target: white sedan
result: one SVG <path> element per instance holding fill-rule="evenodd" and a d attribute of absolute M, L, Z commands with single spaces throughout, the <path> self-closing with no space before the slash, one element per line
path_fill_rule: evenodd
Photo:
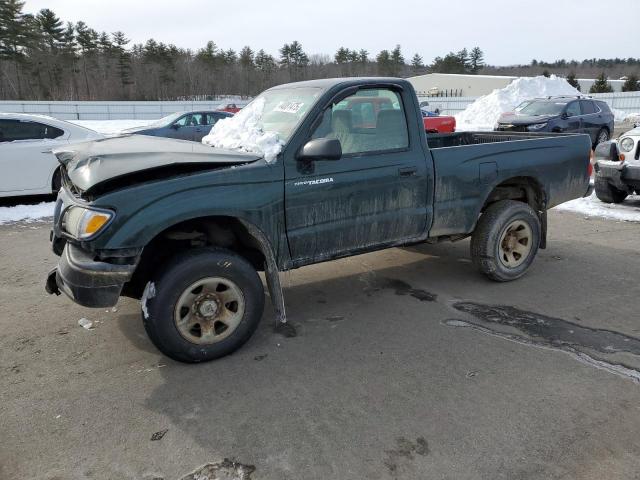
<path fill-rule="evenodd" d="M 60 188 L 59 164 L 51 150 L 71 143 L 77 143 L 102 138 L 102 135 L 94 131 L 68 122 L 41 115 L 0 113 L 0 197 L 54 193 Z"/>

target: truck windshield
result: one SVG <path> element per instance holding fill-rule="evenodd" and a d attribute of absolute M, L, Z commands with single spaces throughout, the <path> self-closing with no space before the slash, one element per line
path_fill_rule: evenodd
<path fill-rule="evenodd" d="M 202 139 L 203 143 L 219 148 L 232 149 L 263 154 L 268 162 L 273 161 L 298 125 L 303 120 L 322 93 L 322 88 L 307 87 L 271 89 L 261 94 L 234 116 L 217 122 L 209 134 Z"/>
<path fill-rule="evenodd" d="M 530 103 L 523 108 L 518 111 L 519 114 L 526 115 L 540 116 L 541 115 L 559 115 L 562 111 L 566 104 L 561 102 L 551 102 L 547 101 L 541 102 L 534 102 L 536 101 Z"/>
<path fill-rule="evenodd" d="M 301 120 L 305 117 L 309 110 L 315 103 L 321 92 L 321 88 L 287 88 L 268 90 L 257 97 L 250 105 L 256 104 L 259 108 L 254 109 L 260 118 L 256 118 L 256 126 L 265 132 L 276 133 L 281 141 L 286 142 Z"/>

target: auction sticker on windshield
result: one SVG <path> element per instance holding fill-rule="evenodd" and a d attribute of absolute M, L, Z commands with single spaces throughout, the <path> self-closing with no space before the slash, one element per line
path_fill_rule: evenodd
<path fill-rule="evenodd" d="M 288 113 L 293 113 L 293 114 L 297 113 L 304 104 L 305 103 L 299 102 L 281 101 L 272 111 Z"/>

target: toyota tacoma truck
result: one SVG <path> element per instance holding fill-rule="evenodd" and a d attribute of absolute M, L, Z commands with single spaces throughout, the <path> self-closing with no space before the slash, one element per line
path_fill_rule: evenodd
<path fill-rule="evenodd" d="M 471 257 L 477 268 L 493 281 L 509 281 L 519 278 L 529 269 L 539 248 L 546 248 L 547 209 L 585 195 L 589 189 L 591 139 L 588 135 L 542 133 L 472 132 L 426 135 L 416 93 L 406 80 L 390 78 L 353 78 L 316 80 L 278 86 L 265 91 L 234 117 L 219 121 L 202 143 L 133 135 L 95 141 L 55 151 L 61 165 L 63 186 L 57 199 L 51 240 L 53 251 L 62 258 L 46 280 L 48 293 L 64 293 L 81 306 L 106 308 L 115 305 L 121 295 L 140 299 L 142 319 L 151 341 L 166 355 L 182 362 L 208 361 L 233 352 L 250 338 L 263 314 L 265 294 L 258 272 L 263 271 L 278 322 L 287 322 L 279 277 L 281 271 L 386 248 L 423 242 L 457 241 L 471 236 Z M 358 116 L 348 105 L 357 105 L 363 115 L 376 111 L 375 118 Z"/>

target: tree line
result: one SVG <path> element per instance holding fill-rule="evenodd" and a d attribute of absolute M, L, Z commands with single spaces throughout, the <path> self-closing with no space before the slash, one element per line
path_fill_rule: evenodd
<path fill-rule="evenodd" d="M 340 76 L 409 76 L 433 72 L 450 73 L 492 73 L 492 67 L 485 64 L 483 51 L 478 47 L 451 52 L 426 64 L 418 52 L 406 60 L 400 45 L 372 54 L 364 48 L 355 49 L 341 47 L 332 55 L 306 53 L 298 40 L 283 44 L 276 55 L 246 45 L 239 51 L 223 48 L 212 41 L 196 51 L 150 39 L 141 44 L 132 44 L 124 32 L 99 32 L 81 21 L 64 23 L 51 9 L 43 9 L 36 14 L 24 13 L 24 0 L 0 0 L 0 99 L 45 100 L 176 100 L 213 98 L 224 95 L 252 96 L 271 86 L 292 81 Z M 625 62 L 625 67 L 638 68 L 640 59 L 593 60 L 600 68 L 612 68 L 607 62 Z M 533 61 L 531 68 L 560 69 L 562 65 Z"/>

